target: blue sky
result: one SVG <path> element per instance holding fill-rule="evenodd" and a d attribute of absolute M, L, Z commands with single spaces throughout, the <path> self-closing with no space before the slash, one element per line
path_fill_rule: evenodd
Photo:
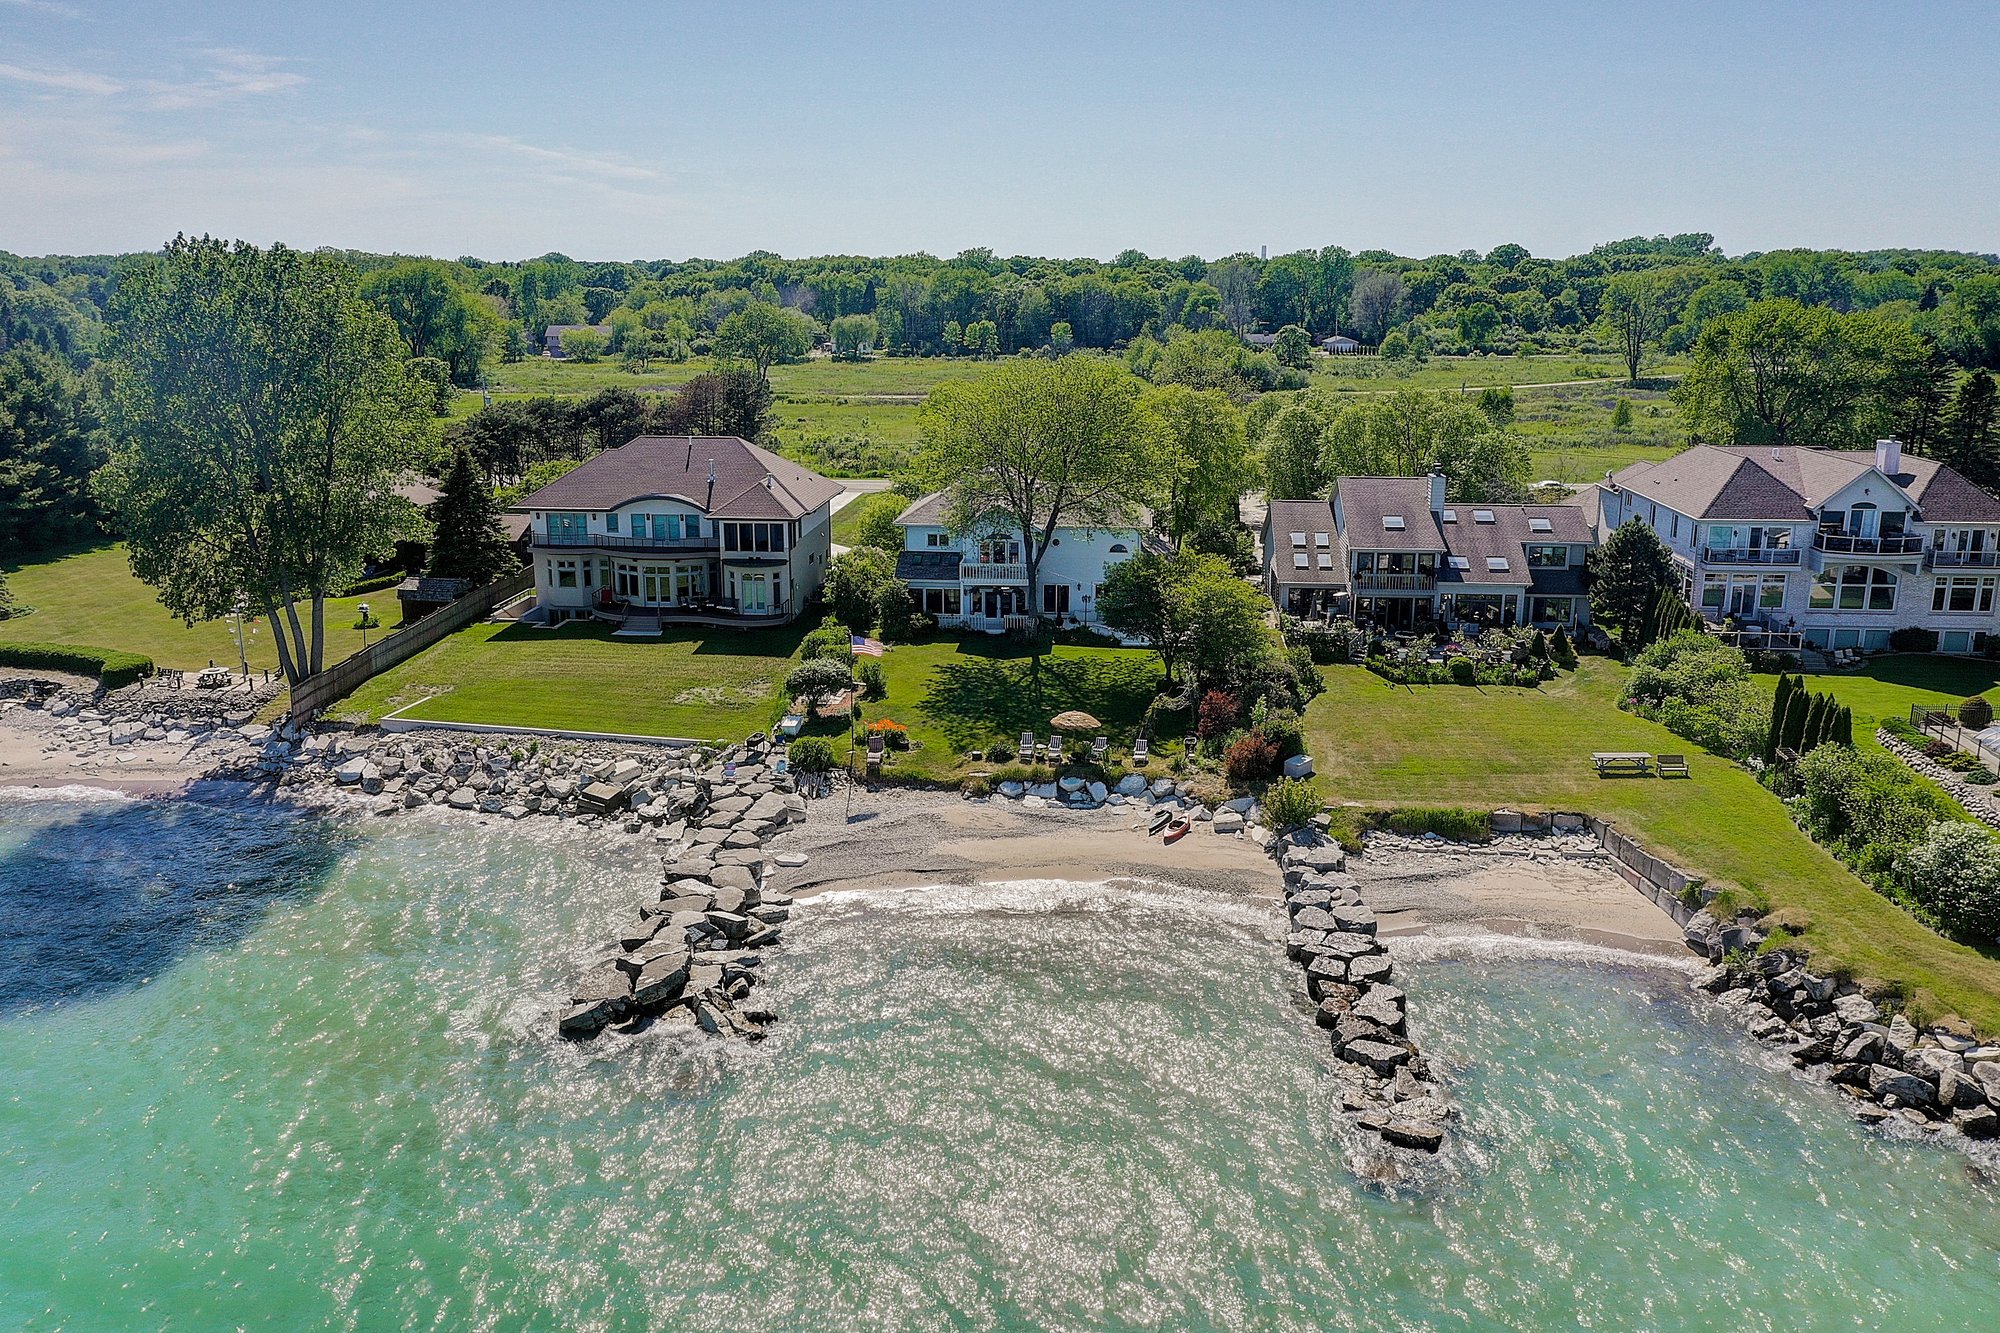
<path fill-rule="evenodd" d="M 1338 244 L 1421 255 L 1514 241 L 1549 255 L 1628 235 L 1711 230 L 1731 253 L 1793 245 L 2000 248 L 2000 107 L 1995 10 L 1967 5 L 1039 4 L 540 3 L 0 0 L 0 248 L 31 253 L 146 249 L 181 231 L 448 256 L 625 258 L 962 250 L 1108 257 L 1126 246 L 1169 256 Z"/>

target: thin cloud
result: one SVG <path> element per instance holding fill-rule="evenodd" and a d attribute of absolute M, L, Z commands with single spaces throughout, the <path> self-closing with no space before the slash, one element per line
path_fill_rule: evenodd
<path fill-rule="evenodd" d="M 498 135 L 472 135 L 465 138 L 472 144 L 515 154 L 558 168 L 584 175 L 635 181 L 660 179 L 657 171 L 632 162 L 604 155 L 548 148 L 508 136 Z"/>
<path fill-rule="evenodd" d="M 32 68 L 0 61 L 0 78 L 41 88 L 95 96 L 115 96 L 125 91 L 127 86 L 115 79 L 88 71 L 68 69 Z"/>
<path fill-rule="evenodd" d="M 74 20 L 79 20 L 87 17 L 82 11 L 71 5 L 54 0 L 0 0 L 0 4 Z"/>

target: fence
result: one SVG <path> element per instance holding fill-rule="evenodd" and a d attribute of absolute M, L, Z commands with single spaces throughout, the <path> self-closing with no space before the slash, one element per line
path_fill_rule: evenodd
<path fill-rule="evenodd" d="M 533 570 L 525 570 L 475 591 L 368 646 L 340 662 L 299 683 L 291 690 L 289 714 L 296 719 L 311 716 L 349 693 L 368 680 L 454 632 L 485 617 L 500 606 L 533 587 Z"/>
<path fill-rule="evenodd" d="M 2000 749 L 1982 732 L 1963 727 L 1954 711 L 1924 708 L 1920 705 L 1911 705 L 1909 718 L 1910 724 L 1921 733 L 1934 737 L 1971 754 L 1992 766 L 2000 769 Z"/>
<path fill-rule="evenodd" d="M 1619 864 L 1623 878 L 1668 913 L 1678 924 L 1685 925 L 1698 909 L 1685 901 L 1682 894 L 1700 882 L 1678 868 L 1646 851 L 1636 841 L 1618 832 L 1609 822 L 1593 819 L 1592 825 L 1600 843 Z"/>

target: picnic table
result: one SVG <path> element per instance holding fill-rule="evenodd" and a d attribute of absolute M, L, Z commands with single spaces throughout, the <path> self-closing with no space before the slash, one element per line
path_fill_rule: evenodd
<path fill-rule="evenodd" d="M 1651 755 L 1647 752 L 1593 752 L 1592 759 L 1599 776 L 1624 774 L 1645 775 L 1650 771 Z"/>

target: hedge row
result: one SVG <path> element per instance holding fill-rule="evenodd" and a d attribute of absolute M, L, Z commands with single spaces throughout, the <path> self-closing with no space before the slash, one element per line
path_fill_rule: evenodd
<path fill-rule="evenodd" d="M 28 669 L 46 669 L 97 677 L 104 688 L 116 689 L 148 676 L 154 672 L 153 659 L 140 654 L 85 646 L 20 642 L 0 644 L 0 666 Z"/>
<path fill-rule="evenodd" d="M 397 587 L 410 575 L 398 571 L 359 580 L 339 590 L 333 595 L 338 598 L 347 598 L 360 596 Z"/>

